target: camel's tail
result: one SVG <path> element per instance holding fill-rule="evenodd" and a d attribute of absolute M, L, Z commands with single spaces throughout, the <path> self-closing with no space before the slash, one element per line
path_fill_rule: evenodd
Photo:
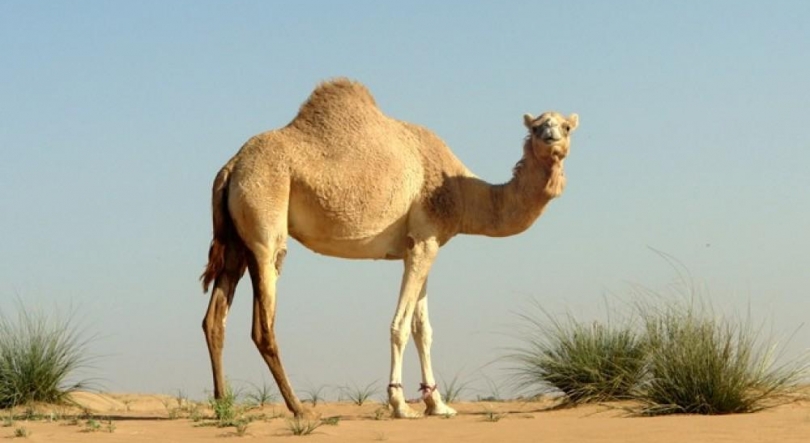
<path fill-rule="evenodd" d="M 200 277 L 205 292 L 207 292 L 211 283 L 226 270 L 226 259 L 234 256 L 234 254 L 244 260 L 243 251 L 244 246 L 237 232 L 228 208 L 228 188 L 233 162 L 232 160 L 220 170 L 213 183 L 212 196 L 213 237 L 209 250 L 209 259 L 204 271 Z M 242 263 L 236 265 L 242 267 Z"/>

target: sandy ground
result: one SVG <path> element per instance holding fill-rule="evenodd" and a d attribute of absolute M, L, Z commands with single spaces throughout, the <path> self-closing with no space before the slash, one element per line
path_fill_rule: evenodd
<path fill-rule="evenodd" d="M 323 425 L 307 436 L 293 436 L 289 428 L 289 415 L 281 404 L 250 410 L 245 414 L 264 417 L 251 422 L 243 436 L 238 436 L 234 427 L 217 428 L 211 420 L 195 421 L 188 417 L 188 407 L 181 414 L 177 398 L 158 395 L 76 393 L 73 400 L 82 407 L 42 405 L 35 408 L 40 417 L 29 421 L 18 417 L 27 410 L 17 409 L 18 418 L 12 423 L 4 419 L 0 432 L 0 438 L 37 442 L 182 442 L 237 440 L 339 442 L 592 442 L 743 442 L 810 442 L 810 402 L 798 402 L 754 414 L 706 417 L 702 416 L 630 417 L 619 405 L 582 407 L 562 410 L 546 410 L 547 404 L 514 402 L 479 402 L 454 404 L 460 415 L 450 418 L 436 417 L 408 420 L 393 420 L 383 413 L 379 402 L 358 406 L 347 403 L 318 404 L 312 411 L 323 418 L 340 417 L 336 425 Z M 100 424 L 100 430 L 88 432 L 88 415 Z M 13 438 L 18 428 L 25 428 L 29 434 L 26 438 Z M 211 411 L 202 405 L 196 414 L 211 416 Z M 8 411 L 0 411 L 0 418 L 7 417 Z M 78 414 L 89 414 L 80 419 L 72 418 Z"/>

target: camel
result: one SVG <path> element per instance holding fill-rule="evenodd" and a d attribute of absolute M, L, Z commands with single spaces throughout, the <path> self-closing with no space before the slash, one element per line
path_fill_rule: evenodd
<path fill-rule="evenodd" d="M 213 234 L 208 263 L 201 278 L 205 293 L 213 281 L 213 289 L 203 325 L 213 371 L 215 398 L 221 398 L 225 391 L 222 358 L 226 318 L 238 282 L 247 268 L 254 290 L 252 338 L 272 374 L 288 409 L 298 418 L 307 412 L 294 392 L 282 364 L 274 330 L 277 285 L 290 236 L 314 252 L 338 258 L 403 260 L 404 268 L 397 306 L 390 329 L 391 368 L 387 395 L 395 418 L 408 418 L 422 416 L 405 402 L 402 383 L 402 358 L 409 337 L 412 333 L 421 365 L 422 380 L 420 390 L 426 407 L 424 415 L 452 415 L 456 412 L 443 401 L 435 381 L 431 361 L 432 328 L 428 317 L 427 276 L 440 248 L 458 233 L 499 237 L 514 235 L 527 230 L 565 186 L 563 163 L 569 152 L 570 134 L 578 126 L 578 116 L 547 112 L 536 118 L 526 113 L 523 120 L 528 132 L 511 180 L 505 184 L 489 185 L 465 167 L 438 136 L 426 128 L 383 115 L 366 86 L 343 77 L 319 84 L 287 126 L 251 137 L 217 174 L 212 189 Z"/>

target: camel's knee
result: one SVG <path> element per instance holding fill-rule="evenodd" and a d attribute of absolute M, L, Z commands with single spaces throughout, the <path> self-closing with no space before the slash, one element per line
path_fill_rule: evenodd
<path fill-rule="evenodd" d="M 206 315 L 203 319 L 202 324 L 202 328 L 206 336 L 210 336 L 215 335 L 222 329 L 224 329 L 223 325 L 224 319 L 222 321 L 218 321 L 210 315 Z"/>
<path fill-rule="evenodd" d="M 267 354 L 273 356 L 278 355 L 278 349 L 274 334 L 272 330 L 272 324 L 265 326 L 257 325 L 253 327 L 251 334 L 251 338 L 255 345 L 262 354 Z"/>
<path fill-rule="evenodd" d="M 431 326 L 427 319 L 420 317 L 414 317 L 411 327 L 415 339 L 420 341 L 429 343 L 432 341 L 433 331 Z"/>
<path fill-rule="evenodd" d="M 221 347 L 224 341 L 226 317 L 224 315 L 218 316 L 208 314 L 204 317 L 202 323 L 202 328 L 209 345 Z"/>
<path fill-rule="evenodd" d="M 251 338 L 253 342 L 259 349 L 263 349 L 269 347 L 269 341 L 266 336 L 266 334 L 262 332 L 262 328 L 254 326 L 251 332 Z"/>
<path fill-rule="evenodd" d="M 390 330 L 391 340 L 392 344 L 398 347 L 404 347 L 407 343 L 410 333 L 410 329 L 406 327 L 402 327 L 398 324 L 392 325 Z"/>
<path fill-rule="evenodd" d="M 225 327 L 229 303 L 229 299 L 226 295 L 228 288 L 223 288 L 222 279 L 218 279 L 212 294 L 212 298 L 207 311 L 202 321 L 202 328 L 209 343 L 221 345 L 224 338 Z"/>

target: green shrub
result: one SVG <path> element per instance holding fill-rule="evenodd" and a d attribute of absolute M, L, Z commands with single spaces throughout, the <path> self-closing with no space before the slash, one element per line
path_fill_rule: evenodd
<path fill-rule="evenodd" d="M 643 403 L 640 413 L 653 415 L 677 413 L 718 414 L 753 412 L 792 400 L 791 396 L 807 369 L 806 359 L 795 360 L 780 366 L 774 365 L 776 344 L 761 337 L 761 330 L 754 328 L 750 319 L 740 320 L 714 315 L 713 310 L 699 299 L 692 299 L 686 302 L 673 303 L 639 304 L 639 312 L 645 324 L 647 343 L 647 364 L 645 381 L 637 389 L 636 398 Z"/>
<path fill-rule="evenodd" d="M 230 384 L 226 384 L 225 391 L 221 398 L 217 399 L 212 397 L 209 399 L 209 403 L 220 426 L 224 427 L 232 425 L 240 411 L 238 409 L 238 394 L 231 388 Z"/>
<path fill-rule="evenodd" d="M 87 380 L 71 381 L 79 370 L 87 367 L 90 360 L 87 347 L 89 343 L 75 327 L 72 316 L 64 318 L 39 311 L 29 311 L 19 302 L 16 322 L 0 312 L 0 408 L 7 408 L 34 401 L 55 403 L 63 401 L 70 392 L 88 387 Z"/>
<path fill-rule="evenodd" d="M 278 399 L 274 386 L 264 381 L 261 385 L 257 385 L 250 382 L 251 388 L 245 395 L 247 400 L 256 406 L 261 407 L 276 402 Z"/>
<path fill-rule="evenodd" d="M 518 337 L 521 344 L 506 357 L 513 363 L 512 371 L 519 388 L 530 389 L 537 393 L 558 390 L 573 404 L 630 398 L 632 388 L 640 381 L 644 362 L 644 348 L 641 336 L 628 324 L 616 325 L 596 323 L 581 323 L 570 314 L 566 314 L 561 321 L 538 306 L 539 314 L 520 314 L 525 326 Z"/>
<path fill-rule="evenodd" d="M 313 432 L 318 428 L 325 424 L 319 420 L 311 420 L 299 418 L 296 417 L 287 421 L 287 427 L 293 435 L 298 436 L 302 436 L 309 435 Z"/>
<path fill-rule="evenodd" d="M 717 314 L 703 290 L 695 285 L 686 272 L 681 272 L 679 284 L 670 287 L 672 293 L 662 294 L 642 288 L 634 294 L 635 302 L 627 306 L 636 323 L 628 321 L 617 326 L 601 323 L 581 323 L 568 313 L 560 319 L 539 308 L 542 315 L 521 314 L 525 327 L 520 331 L 521 346 L 506 357 L 514 363 L 514 375 L 519 387 L 540 390 L 560 390 L 572 404 L 630 398 L 638 402 L 630 409 L 642 415 L 683 413 L 696 414 L 722 414 L 754 412 L 802 398 L 799 388 L 810 368 L 810 360 L 807 354 L 791 360 L 780 358 L 778 344 L 762 334 L 762 328 L 755 327 L 750 315 L 745 318 Z"/>
<path fill-rule="evenodd" d="M 375 386 L 378 382 L 376 380 L 364 386 L 360 386 L 356 384 L 344 386 L 341 389 L 342 394 L 350 399 L 355 405 L 361 406 L 371 398 L 375 394 L 379 391 Z"/>
<path fill-rule="evenodd" d="M 460 400 L 462 396 L 469 388 L 470 382 L 461 378 L 460 372 L 457 372 L 449 382 L 446 381 L 443 375 L 440 375 L 441 382 L 440 389 L 440 393 L 444 402 L 447 403 L 454 403 Z"/>

